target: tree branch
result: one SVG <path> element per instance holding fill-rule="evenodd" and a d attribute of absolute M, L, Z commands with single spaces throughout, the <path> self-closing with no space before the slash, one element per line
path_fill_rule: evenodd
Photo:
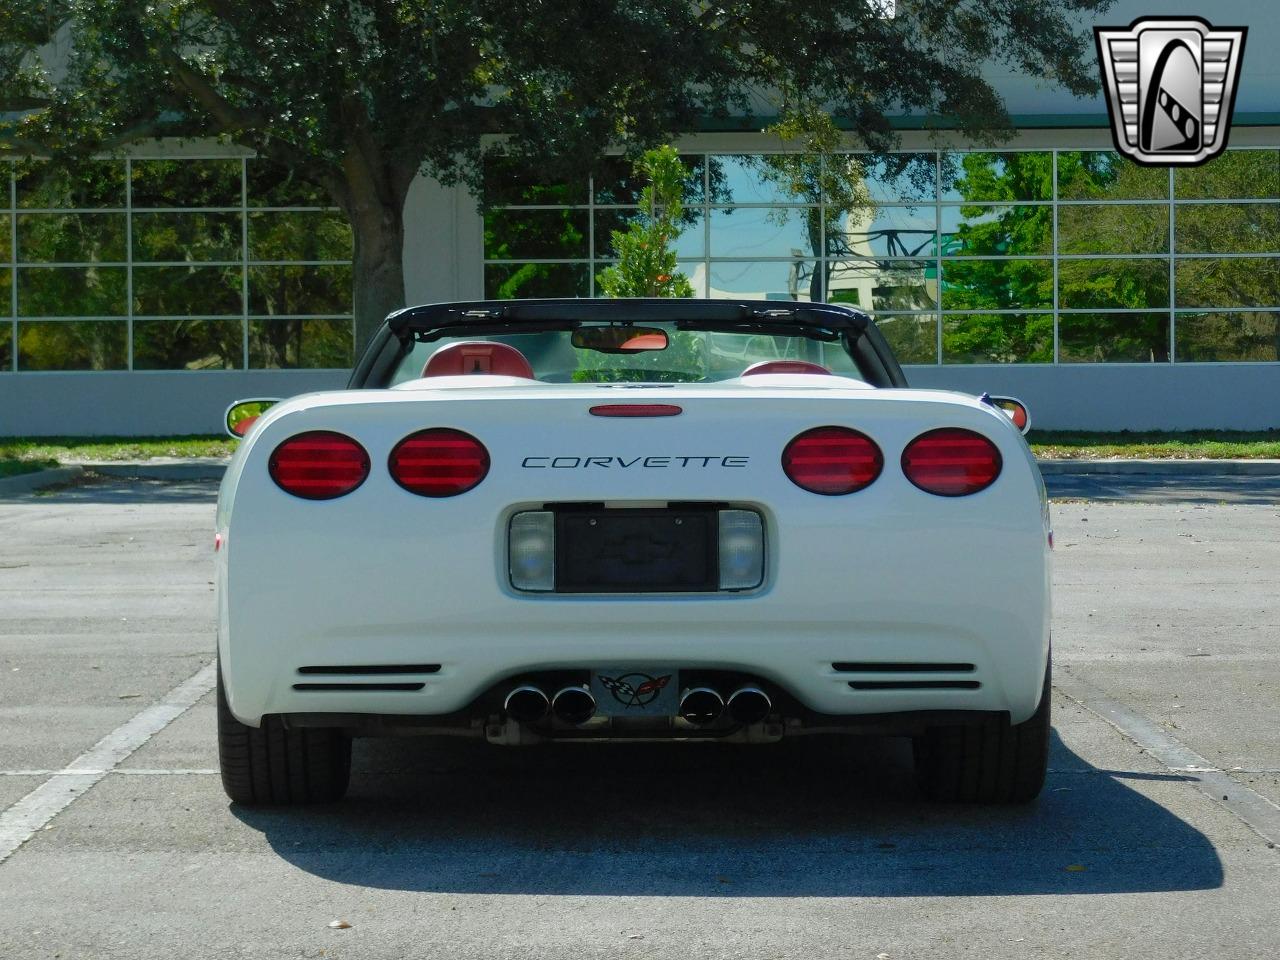
<path fill-rule="evenodd" d="M 18 94 L 0 97 L 0 113 L 21 112 L 40 109 L 53 105 L 53 100 L 49 98 Z"/>
<path fill-rule="evenodd" d="M 169 68 L 177 85 L 188 93 L 215 118 L 225 132 L 257 128 L 263 125 L 264 118 L 260 113 L 235 106 L 218 92 L 209 78 L 189 64 L 173 49 L 160 50 L 161 59 Z"/>

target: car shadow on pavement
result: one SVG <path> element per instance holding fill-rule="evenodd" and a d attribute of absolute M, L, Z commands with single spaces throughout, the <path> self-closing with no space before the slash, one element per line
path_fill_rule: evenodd
<path fill-rule="evenodd" d="M 264 835 L 278 855 L 300 869 L 335 882 L 387 889 L 475 894 L 783 897 L 916 896 L 1158 892 L 1216 888 L 1224 882 L 1221 862 L 1208 838 L 1168 809 L 1125 784 L 1156 793 L 1186 790 L 1179 775 L 1095 769 L 1065 747 L 1055 734 L 1049 781 L 1038 803 L 1019 807 L 978 807 L 927 803 L 914 790 L 907 740 L 810 738 L 764 747 L 593 744 L 504 749 L 473 741 L 357 740 L 352 789 L 345 803 L 284 810 L 231 806 L 233 814 Z"/>

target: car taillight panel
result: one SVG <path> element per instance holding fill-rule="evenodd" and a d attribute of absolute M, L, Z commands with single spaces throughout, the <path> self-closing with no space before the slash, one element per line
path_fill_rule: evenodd
<path fill-rule="evenodd" d="M 958 428 L 941 428 L 926 432 L 909 443 L 902 454 L 901 463 L 904 474 L 912 484 L 931 494 L 950 497 L 974 494 L 990 486 L 998 477 L 1002 468 L 1002 457 L 996 445 L 985 436 L 970 430 Z"/>
<path fill-rule="evenodd" d="M 878 478 L 883 468 L 884 460 L 881 450 L 873 440 L 856 430 L 837 426 L 825 426 L 803 432 L 789 442 L 782 453 L 782 467 L 788 478 L 803 489 L 818 494 L 832 496 L 849 494 L 864 489 Z"/>
<path fill-rule="evenodd" d="M 490 465 L 489 452 L 478 439 L 462 431 L 446 428 L 434 428 L 417 432 L 401 440 L 390 453 L 388 468 L 395 482 L 411 493 L 429 497 L 449 497 L 463 493 L 477 486 L 487 475 Z"/>
<path fill-rule="evenodd" d="M 315 500 L 333 499 L 350 493 L 360 486 L 370 473 L 370 459 L 368 453 L 357 441 L 343 434 L 330 431 L 311 431 L 290 437 L 275 448 L 268 461 L 268 473 L 280 488 L 297 497 Z"/>

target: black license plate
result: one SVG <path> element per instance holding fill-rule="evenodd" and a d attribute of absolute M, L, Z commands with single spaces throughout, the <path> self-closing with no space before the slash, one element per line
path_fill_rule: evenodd
<path fill-rule="evenodd" d="M 556 514 L 556 592 L 711 592 L 718 588 L 718 549 L 717 512 L 713 509 L 625 509 L 617 510 L 567 511 Z"/>

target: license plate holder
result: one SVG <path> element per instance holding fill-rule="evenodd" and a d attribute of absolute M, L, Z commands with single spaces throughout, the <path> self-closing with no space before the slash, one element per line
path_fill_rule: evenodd
<path fill-rule="evenodd" d="M 690 508 L 591 510 L 560 511 L 556 517 L 556 592 L 574 593 L 715 592 L 718 586 L 718 512 L 712 508 Z"/>

